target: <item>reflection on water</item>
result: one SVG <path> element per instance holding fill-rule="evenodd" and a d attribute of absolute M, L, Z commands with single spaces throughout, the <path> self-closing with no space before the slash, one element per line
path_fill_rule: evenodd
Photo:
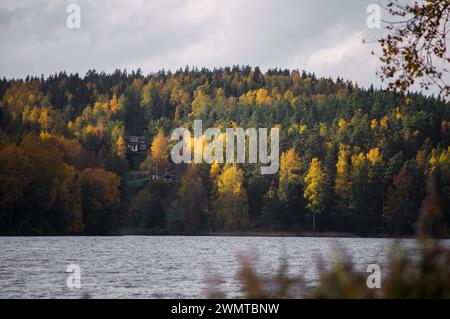
<path fill-rule="evenodd" d="M 309 285 L 314 285 L 317 278 L 316 265 L 319 255 L 326 261 L 333 261 L 333 252 L 336 247 L 343 247 L 352 257 L 357 269 L 364 272 L 368 264 L 377 263 L 383 268 L 389 249 L 394 240 L 387 239 L 286 237 L 245 237 L 125 236 L 121 237 L 0 237 L 0 298 L 80 298 L 86 293 L 95 298 L 207 298 L 208 278 L 220 275 L 220 290 L 226 292 L 228 297 L 240 297 L 240 286 L 236 276 L 239 265 L 239 255 L 254 255 L 258 271 L 262 274 L 276 272 L 281 257 L 287 258 L 291 274 L 301 274 Z M 81 269 L 81 289 L 69 289 L 66 284 L 67 277 L 66 268 L 69 264 L 78 264 Z M 402 240 L 402 245 L 414 246 L 414 240 Z"/>

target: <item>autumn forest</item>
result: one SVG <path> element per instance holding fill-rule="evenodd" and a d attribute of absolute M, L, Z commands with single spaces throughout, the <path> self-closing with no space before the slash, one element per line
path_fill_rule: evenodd
<path fill-rule="evenodd" d="M 262 72 L 258 67 L 235 66 L 211 70 L 186 68 L 174 72 L 162 71 L 145 76 L 140 70 L 131 72 L 117 70 L 111 74 L 91 70 L 85 75 L 59 73 L 48 77 L 0 80 L 0 234 L 14 235 L 137 234 L 194 234 L 264 232 L 335 232 L 371 236 L 413 234 L 424 199 L 433 191 L 434 203 L 443 214 L 442 224 L 450 223 L 450 111 L 448 103 L 443 98 L 359 86 L 343 79 L 319 78 L 305 71 L 273 69 Z M 170 132 L 177 127 L 191 128 L 195 119 L 201 119 L 206 127 L 280 128 L 280 169 L 276 175 L 261 175 L 258 164 L 174 164 L 170 158 Z M 132 152 L 128 146 L 129 136 L 142 136 L 148 145 L 145 152 Z"/>

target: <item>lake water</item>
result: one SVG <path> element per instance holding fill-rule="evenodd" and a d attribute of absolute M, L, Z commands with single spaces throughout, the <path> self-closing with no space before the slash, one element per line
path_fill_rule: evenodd
<path fill-rule="evenodd" d="M 287 259 L 292 274 L 301 274 L 308 285 L 313 287 L 317 280 L 316 266 L 319 256 L 325 261 L 331 261 L 336 247 L 345 248 L 346 253 L 352 257 L 358 271 L 365 272 L 367 264 L 379 264 L 382 270 L 393 239 L 335 238 L 285 237 L 198 237 L 176 236 L 118 236 L 116 237 L 0 237 L 0 298 L 79 298 L 86 294 L 93 298 L 203 298 L 208 296 L 208 288 L 215 285 L 229 297 L 240 297 L 240 285 L 237 275 L 239 267 L 239 256 L 246 255 L 255 259 L 255 265 L 261 274 L 270 274 L 277 270 L 281 258 Z M 68 288 L 66 268 L 71 264 L 79 265 L 81 272 L 81 289 Z M 415 247 L 415 240 L 402 240 L 401 245 Z"/>

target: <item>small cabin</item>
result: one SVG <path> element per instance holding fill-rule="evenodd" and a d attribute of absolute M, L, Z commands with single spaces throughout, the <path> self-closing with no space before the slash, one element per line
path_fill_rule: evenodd
<path fill-rule="evenodd" d="M 131 136 L 127 137 L 127 152 L 133 154 L 138 154 L 147 153 L 148 151 L 148 145 L 146 141 L 144 136 Z"/>

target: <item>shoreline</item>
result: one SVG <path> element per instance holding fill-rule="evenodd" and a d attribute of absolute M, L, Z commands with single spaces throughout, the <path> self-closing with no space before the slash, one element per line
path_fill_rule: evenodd
<path fill-rule="evenodd" d="M 202 232 L 196 233 L 174 232 L 142 231 L 118 230 L 120 231 L 110 234 L 76 234 L 78 235 L 63 234 L 1 234 L 0 237 L 109 237 L 142 236 L 150 236 L 173 237 L 177 236 L 192 237 L 266 237 L 283 238 L 288 237 L 297 238 L 306 237 L 329 238 L 360 238 L 405 239 L 412 239 L 417 238 L 413 235 L 403 235 L 381 234 L 359 235 L 351 233 L 341 232 L 299 232 L 277 231 L 248 231 L 226 232 Z M 447 236 L 439 239 L 450 239 L 450 237 Z"/>
<path fill-rule="evenodd" d="M 121 233 L 116 235 L 121 236 L 176 236 L 199 237 L 266 237 L 283 238 L 288 237 L 297 238 L 306 237 L 329 238 L 381 238 L 404 239 L 411 239 L 416 237 L 413 235 L 408 235 L 396 236 L 388 234 L 364 235 L 342 232 L 299 232 L 277 231 L 241 231 L 237 232 L 203 232 L 195 234 L 191 233 L 178 233 L 174 232 L 172 233 L 156 232 L 150 233 L 146 232 L 130 233 Z M 446 237 L 445 239 L 450 237 Z"/>

